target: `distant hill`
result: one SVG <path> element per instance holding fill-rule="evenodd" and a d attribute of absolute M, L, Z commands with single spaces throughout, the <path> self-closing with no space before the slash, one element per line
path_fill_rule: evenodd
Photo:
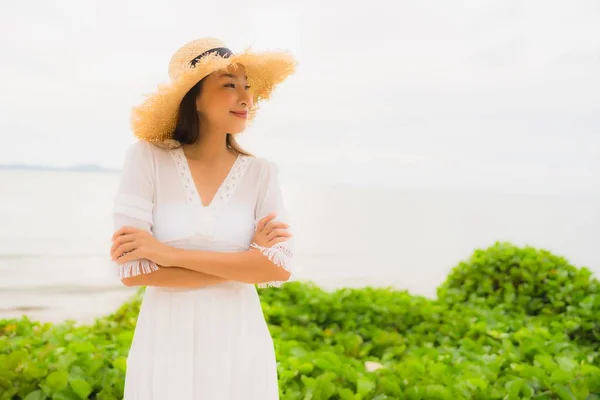
<path fill-rule="evenodd" d="M 44 166 L 38 165 L 14 164 L 9 164 L 5 165 L 0 165 L 0 170 L 19 170 L 42 171 L 61 171 L 84 172 L 116 173 L 121 171 L 118 169 L 105 168 L 97 165 L 78 165 L 63 167 Z"/>

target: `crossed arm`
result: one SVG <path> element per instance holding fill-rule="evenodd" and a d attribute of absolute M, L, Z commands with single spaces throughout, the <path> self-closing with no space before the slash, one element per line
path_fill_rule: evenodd
<path fill-rule="evenodd" d="M 161 266 L 155 271 L 121 279 L 126 286 L 151 286 L 193 288 L 208 286 L 229 281 L 236 281 L 253 284 L 258 284 L 273 281 L 287 281 L 291 275 L 288 271 L 276 265 L 257 250 L 253 249 L 240 252 L 213 252 L 176 249 L 173 253 L 174 258 L 172 264 L 177 266 Z"/>
<path fill-rule="evenodd" d="M 269 282 L 286 282 L 291 274 L 286 268 L 286 260 L 269 256 L 270 251 L 279 252 L 286 248 L 277 248 L 292 236 L 285 228 L 290 227 L 286 223 L 273 221 L 275 215 L 271 214 L 259 220 L 252 242 L 259 246 L 238 252 L 218 252 L 178 249 L 160 242 L 146 230 L 130 226 L 124 226 L 115 232 L 112 239 L 111 258 L 120 265 L 126 264 L 135 267 L 136 274 L 129 267 L 121 280 L 125 286 L 153 286 L 190 288 L 208 286 L 228 281 L 235 281 L 260 285 Z"/>

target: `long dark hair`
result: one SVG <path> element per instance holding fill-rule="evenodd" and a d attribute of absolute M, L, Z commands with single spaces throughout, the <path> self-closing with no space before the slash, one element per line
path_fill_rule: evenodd
<path fill-rule="evenodd" d="M 178 120 L 173 134 L 173 138 L 183 144 L 194 144 L 199 138 L 200 134 L 200 123 L 198 114 L 196 108 L 196 98 L 201 92 L 204 79 L 202 79 L 188 91 L 180 103 L 179 110 Z M 254 156 L 240 147 L 232 134 L 227 133 L 226 140 L 226 145 L 237 153 L 249 156 Z"/>

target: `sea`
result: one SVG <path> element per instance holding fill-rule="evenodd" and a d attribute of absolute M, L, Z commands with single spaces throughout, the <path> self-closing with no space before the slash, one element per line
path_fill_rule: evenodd
<path fill-rule="evenodd" d="M 286 182 L 282 185 L 286 204 L 292 218 L 297 243 L 296 264 L 299 269 L 295 279 L 314 282 L 328 291 L 343 287 L 389 287 L 432 298 L 453 268 L 479 248 L 486 248 L 498 240 L 546 249 L 565 257 L 574 265 L 591 269 L 596 277 L 600 276 L 600 190 L 562 190 L 559 186 L 547 190 L 471 184 L 459 186 L 372 184 L 322 184 Z M 0 171 L 0 319 L 26 315 L 35 320 L 57 322 L 69 320 L 85 323 L 112 312 L 136 291 L 107 278 L 110 266 L 109 253 L 112 232 L 111 209 L 119 178 L 118 172 L 5 169 Z"/>

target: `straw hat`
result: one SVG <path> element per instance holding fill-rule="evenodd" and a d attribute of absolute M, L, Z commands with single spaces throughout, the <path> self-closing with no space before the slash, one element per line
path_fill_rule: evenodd
<path fill-rule="evenodd" d="M 223 42 L 218 39 L 209 37 L 195 40 L 186 44 L 176 51 L 170 60 L 168 71 L 170 79 L 168 84 L 159 84 L 157 92 L 149 95 L 142 104 L 133 108 L 132 113 L 132 129 L 137 138 L 165 147 L 175 147 L 178 143 L 171 138 L 177 124 L 180 103 L 188 91 L 202 79 L 213 72 L 230 66 L 241 65 L 245 68 L 254 102 L 254 106 L 249 112 L 249 120 L 253 118 L 261 101 L 268 99 L 273 89 L 295 71 L 296 62 L 292 55 L 285 51 L 255 52 L 247 49 L 238 54 L 234 54 Z"/>

